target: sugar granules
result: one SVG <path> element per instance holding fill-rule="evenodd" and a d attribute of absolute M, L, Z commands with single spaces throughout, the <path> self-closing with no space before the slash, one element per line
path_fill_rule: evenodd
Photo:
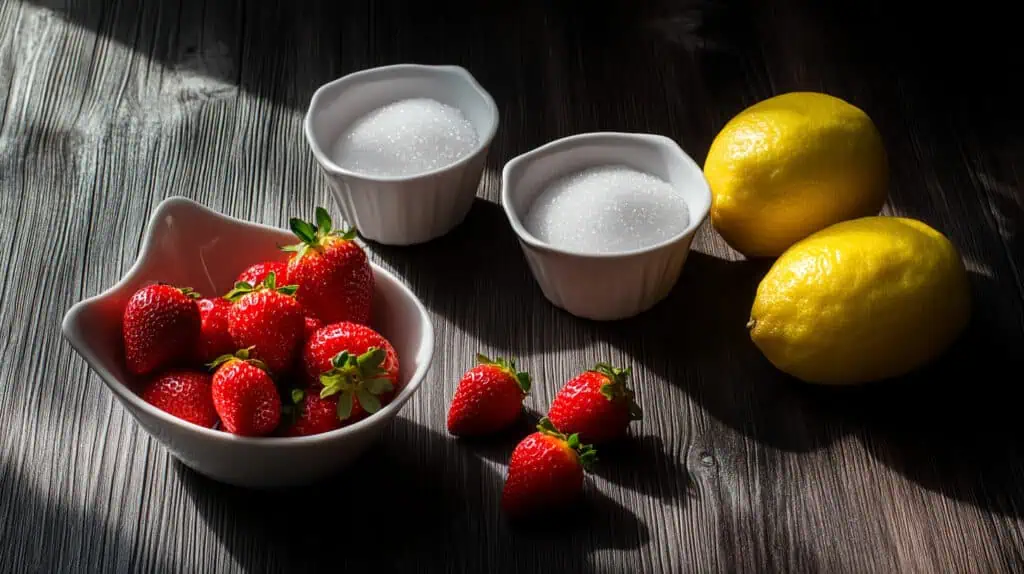
<path fill-rule="evenodd" d="M 626 166 L 608 165 L 589 168 L 554 181 L 545 188 L 533 202 L 524 220 L 527 231 L 538 239 L 554 246 L 584 253 L 615 253 L 653 246 L 683 232 L 689 224 L 689 210 L 681 193 L 664 180 Z"/>
<path fill-rule="evenodd" d="M 332 151 L 334 160 L 341 167 L 359 173 L 382 176 L 406 176 L 427 172 L 449 165 L 470 154 L 478 145 L 478 136 L 471 122 L 467 120 L 459 109 L 428 98 L 413 98 L 394 102 L 378 108 L 356 120 L 338 139 Z"/>

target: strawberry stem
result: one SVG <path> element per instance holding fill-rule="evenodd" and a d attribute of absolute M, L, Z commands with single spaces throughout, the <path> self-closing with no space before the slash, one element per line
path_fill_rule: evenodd
<path fill-rule="evenodd" d="M 317 207 L 315 211 L 315 224 L 298 218 L 291 218 L 289 222 L 290 228 L 295 236 L 299 239 L 300 243 L 280 247 L 282 251 L 295 252 L 301 258 L 308 249 L 321 250 L 324 244 L 324 240 L 330 237 L 345 240 L 355 239 L 357 235 L 354 227 L 347 230 L 337 230 L 333 228 L 333 223 L 327 210 L 322 207 Z"/>
<path fill-rule="evenodd" d="M 518 371 L 516 367 L 516 360 L 499 357 L 492 359 L 481 353 L 477 353 L 476 357 L 478 364 L 497 366 L 514 378 L 520 387 L 524 395 L 529 393 L 532 384 L 531 377 L 526 371 Z"/>
<path fill-rule="evenodd" d="M 631 374 L 631 368 L 620 369 L 604 362 L 599 362 L 591 370 L 605 376 L 609 380 L 600 387 L 600 393 L 610 401 L 628 401 L 629 405 L 630 420 L 642 420 L 642 409 L 635 400 L 634 393 L 627 385 L 627 380 Z"/>
<path fill-rule="evenodd" d="M 323 398 L 339 394 L 337 412 L 339 420 L 345 421 L 351 414 L 354 399 L 358 400 L 361 407 L 370 415 L 376 412 L 382 407 L 378 396 L 394 390 L 393 384 L 382 365 L 387 357 L 386 350 L 371 346 L 366 352 L 357 356 L 346 351 L 339 352 L 331 359 L 332 368 L 319 376 L 319 380 L 323 386 L 319 395 Z"/>
<path fill-rule="evenodd" d="M 237 350 L 234 354 L 225 354 L 218 357 L 205 365 L 214 372 L 218 367 L 237 360 L 244 361 L 265 371 L 269 370 L 267 365 L 259 359 L 250 357 L 251 351 L 254 347 L 249 347 Z"/>
<path fill-rule="evenodd" d="M 247 282 L 236 282 L 233 287 L 223 298 L 233 303 L 245 295 L 262 290 L 268 290 L 278 292 L 288 296 L 294 296 L 298 289 L 298 285 L 291 285 L 277 286 L 276 272 L 270 271 L 261 283 L 257 285 L 253 285 Z"/>
<path fill-rule="evenodd" d="M 580 441 L 578 433 L 574 433 L 568 436 L 558 430 L 548 417 L 543 417 L 539 422 L 537 426 L 538 431 L 546 435 L 551 436 L 566 443 L 567 446 L 575 452 L 581 466 L 585 469 L 590 469 L 597 460 L 597 453 L 595 448 L 589 444 L 584 444 Z"/>

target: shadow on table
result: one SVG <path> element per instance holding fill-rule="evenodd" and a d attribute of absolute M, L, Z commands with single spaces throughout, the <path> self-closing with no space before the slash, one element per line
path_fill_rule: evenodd
<path fill-rule="evenodd" d="M 131 528 L 119 528 L 109 523 L 108 509 L 103 504 L 82 508 L 82 500 L 69 505 L 71 493 L 58 489 L 58 483 L 64 485 L 66 480 L 42 471 L 43 467 L 37 465 L 35 477 L 29 475 L 27 469 L 18 467 L 8 460 L 0 459 L 0 566 L 0 572 L 66 572 L 71 570 L 85 572 L 137 571 L 145 567 L 161 572 L 171 572 L 180 569 L 165 559 L 172 553 L 146 554 L 144 566 L 139 564 L 139 532 Z M 84 489 L 71 487 L 80 494 Z M 101 499 L 103 495 L 99 494 L 92 500 Z"/>
<path fill-rule="evenodd" d="M 1019 384 L 1024 365 L 1021 359 L 1022 339 L 1013 320 L 1001 325 L 995 314 L 1001 310 L 996 283 L 983 275 L 973 274 L 975 308 L 972 322 L 959 340 L 944 356 L 920 371 L 896 381 L 833 393 L 822 401 L 823 408 L 861 428 L 859 435 L 870 453 L 888 466 L 924 488 L 996 513 L 1016 517 L 1024 516 L 1024 491 L 1020 486 L 1024 471 L 1024 433 L 1020 430 Z"/>
<path fill-rule="evenodd" d="M 589 571 L 589 554 L 604 549 L 636 549 L 649 541 L 647 527 L 629 510 L 591 488 L 575 514 L 542 530 L 508 523 L 498 508 L 504 478 L 485 460 L 450 439 L 399 417 L 376 449 L 367 454 L 345 473 L 317 485 L 277 492 L 251 491 L 212 481 L 176 462 L 175 468 L 190 497 L 244 570 L 258 558 L 248 555 L 251 548 L 265 548 L 281 561 L 303 571 L 368 567 L 389 571 L 402 567 L 429 570 L 460 567 L 467 571 Z"/>
<path fill-rule="evenodd" d="M 537 351 L 555 351 L 581 347 L 591 342 L 581 321 L 556 309 L 547 302 L 532 276 L 514 234 L 500 205 L 478 198 L 463 223 L 445 236 L 424 244 L 406 247 L 392 247 L 374 244 L 368 246 L 411 285 L 427 307 L 450 320 L 461 329 L 508 355 L 520 356 Z"/>

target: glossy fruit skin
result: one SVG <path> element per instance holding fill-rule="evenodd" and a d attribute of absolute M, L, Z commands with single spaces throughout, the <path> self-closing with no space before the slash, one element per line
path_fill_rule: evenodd
<path fill-rule="evenodd" d="M 290 283 L 298 285 L 297 298 L 308 313 L 326 323 L 349 321 L 369 325 L 371 317 L 374 287 L 374 276 L 365 251 L 354 241 L 356 234 L 354 230 L 335 230 L 328 212 L 323 207 L 317 207 L 315 224 L 296 218 L 290 220 L 291 228 L 301 243 L 283 248 L 293 254 L 288 259 L 287 274 Z"/>
<path fill-rule="evenodd" d="M 213 376 L 212 387 L 213 403 L 225 430 L 230 433 L 245 436 L 266 436 L 272 433 L 279 424 L 281 416 L 281 402 L 274 382 L 266 371 L 245 360 L 231 359 L 219 367 Z"/>
<path fill-rule="evenodd" d="M 972 310 L 969 277 L 957 249 L 945 236 L 921 221 L 907 218 L 876 216 L 843 222 L 829 227 L 796 244 L 777 260 L 759 284 L 748 325 L 752 340 L 770 362 L 784 372 L 808 383 L 841 385 L 873 382 L 905 375 L 934 360 L 950 346 L 968 324 Z"/>
<path fill-rule="evenodd" d="M 325 325 L 316 331 L 306 343 L 303 350 L 303 365 L 308 380 L 315 385 L 319 376 L 332 368 L 331 359 L 343 351 L 347 351 L 351 354 L 358 355 L 365 353 L 372 347 L 384 349 L 387 355 L 382 367 L 388 372 L 388 376 L 396 385 L 399 371 L 399 359 L 391 343 L 379 333 L 370 327 L 357 323 L 347 321 Z"/>
<path fill-rule="evenodd" d="M 286 372 L 293 364 L 302 344 L 304 328 L 304 311 L 293 296 L 267 289 L 262 289 L 241 296 L 232 306 L 229 312 L 228 328 L 236 348 L 252 348 L 252 356 L 263 361 L 272 373 L 279 374 Z"/>
<path fill-rule="evenodd" d="M 183 291 L 173 286 L 162 284 L 152 284 L 144 287 L 135 292 L 127 303 L 122 315 L 122 333 L 126 366 L 133 375 L 144 375 L 153 373 L 161 369 L 182 364 L 192 358 L 199 337 L 201 322 L 199 311 L 190 290 Z"/>
<path fill-rule="evenodd" d="M 230 302 L 220 297 L 199 299 L 196 303 L 200 313 L 201 325 L 199 338 L 196 348 L 196 362 L 205 364 L 210 362 L 222 355 L 231 353 L 237 349 L 228 330 L 228 316 L 231 306 Z"/>
<path fill-rule="evenodd" d="M 319 388 L 312 387 L 307 389 L 303 392 L 301 401 L 293 407 L 297 409 L 295 420 L 285 426 L 282 430 L 282 436 L 307 436 L 329 432 L 343 426 L 336 413 L 338 399 L 337 395 L 321 398 L 319 392 Z M 356 420 L 363 417 L 362 413 L 353 413 L 350 420 Z"/>
<path fill-rule="evenodd" d="M 601 444 L 623 437 L 626 433 L 630 422 L 640 418 L 639 408 L 633 400 L 633 394 L 625 385 L 625 378 L 629 375 L 629 370 L 620 370 L 605 364 L 599 364 L 592 369 L 584 372 L 568 381 L 558 392 L 552 402 L 547 415 L 555 427 L 565 434 L 578 434 L 582 443 Z"/>
<path fill-rule="evenodd" d="M 368 324 L 371 317 L 372 294 L 374 285 L 372 272 L 366 253 L 355 241 L 329 237 L 321 250 L 310 249 L 301 255 L 296 254 L 288 264 L 288 275 L 291 281 L 300 286 L 296 296 L 307 312 L 327 323 L 346 321 Z"/>
<path fill-rule="evenodd" d="M 776 257 L 801 238 L 840 221 L 878 214 L 888 195 L 889 165 L 882 137 L 871 119 L 864 111 L 843 100 L 827 94 L 811 92 L 792 92 L 765 99 L 740 112 L 723 127 L 710 146 L 703 170 L 712 192 L 711 222 L 720 235 L 735 249 L 748 257 Z"/>
<path fill-rule="evenodd" d="M 593 450 L 584 445 L 576 448 L 570 445 L 570 439 L 538 428 L 537 432 L 532 433 L 519 442 L 512 453 L 502 494 L 501 505 L 504 512 L 511 517 L 517 519 L 537 516 L 570 505 L 581 495 L 584 482 L 584 469 L 593 454 Z"/>
<path fill-rule="evenodd" d="M 456 436 L 476 436 L 493 433 L 509 427 L 521 416 L 523 401 L 530 387 L 529 376 L 524 373 L 517 373 L 514 362 L 499 358 L 495 362 L 482 355 L 478 358 L 478 364 L 467 371 L 460 380 L 448 411 L 447 428 L 450 433 Z"/>
<path fill-rule="evenodd" d="M 263 282 L 271 272 L 276 274 L 276 283 L 282 285 L 288 284 L 287 277 L 287 262 L 281 261 L 266 261 L 251 265 L 240 273 L 236 279 L 236 282 L 245 282 L 253 285 L 257 285 Z"/>
<path fill-rule="evenodd" d="M 158 375 L 148 382 L 140 394 L 143 400 L 176 417 L 206 428 L 213 428 L 219 419 L 213 404 L 212 393 L 212 376 L 204 372 L 185 369 L 172 369 Z"/>
<path fill-rule="evenodd" d="M 304 316 L 304 331 L 303 342 L 307 341 L 313 337 L 318 329 L 322 327 L 325 324 L 317 318 L 309 315 Z"/>

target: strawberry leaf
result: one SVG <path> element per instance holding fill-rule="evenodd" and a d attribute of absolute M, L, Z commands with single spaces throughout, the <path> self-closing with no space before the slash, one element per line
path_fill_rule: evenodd
<path fill-rule="evenodd" d="M 518 372 L 514 375 L 523 393 L 526 394 L 530 392 L 531 386 L 531 378 L 529 374 L 525 372 Z"/>
<path fill-rule="evenodd" d="M 302 402 L 305 398 L 305 394 L 303 390 L 299 389 L 293 389 L 291 392 L 291 399 L 294 404 L 298 404 Z"/>
<path fill-rule="evenodd" d="M 349 241 L 354 240 L 357 236 L 357 230 L 353 227 L 339 234 L 335 233 L 338 237 L 344 240 L 348 240 Z"/>
<path fill-rule="evenodd" d="M 367 413 L 372 414 L 380 410 L 381 406 L 380 400 L 374 395 L 369 392 L 364 388 L 357 388 L 355 392 L 361 406 Z"/>
<path fill-rule="evenodd" d="M 336 409 L 336 414 L 339 420 L 344 421 L 350 417 L 353 409 L 353 395 L 351 391 L 340 394 Z"/>
<path fill-rule="evenodd" d="M 297 291 L 299 286 L 295 284 L 291 284 L 277 288 L 276 291 L 285 295 L 294 296 Z"/>
<path fill-rule="evenodd" d="M 379 395 L 393 390 L 394 386 L 391 380 L 386 378 L 375 378 L 364 381 L 363 385 L 366 390 L 372 394 Z"/>
<path fill-rule="evenodd" d="M 197 299 L 201 298 L 201 295 L 190 287 L 183 287 L 178 289 L 182 294 L 191 299 Z"/>
<path fill-rule="evenodd" d="M 247 282 L 237 282 L 231 290 L 222 297 L 229 301 L 234 302 L 241 298 L 244 295 L 254 292 L 256 288 L 251 284 Z"/>
<path fill-rule="evenodd" d="M 293 232 L 303 243 L 311 245 L 316 243 L 317 239 L 317 229 L 310 223 L 298 218 L 290 218 L 290 227 Z"/>
<path fill-rule="evenodd" d="M 348 351 L 342 351 L 336 355 L 331 359 L 331 363 L 333 367 L 337 369 L 341 369 L 347 366 L 349 362 L 350 358 Z"/>
<path fill-rule="evenodd" d="M 263 281 L 263 286 L 267 289 L 272 290 L 276 289 L 276 271 L 270 271 L 266 276 Z"/>
<path fill-rule="evenodd" d="M 332 230 L 332 221 L 327 210 L 322 207 L 317 207 L 315 212 L 316 218 L 316 224 L 320 235 L 323 236 L 329 235 Z"/>
<path fill-rule="evenodd" d="M 318 378 L 323 387 L 320 393 L 320 398 L 325 398 L 341 392 L 345 389 L 348 378 L 345 374 L 334 372 L 333 370 L 323 374 Z"/>

